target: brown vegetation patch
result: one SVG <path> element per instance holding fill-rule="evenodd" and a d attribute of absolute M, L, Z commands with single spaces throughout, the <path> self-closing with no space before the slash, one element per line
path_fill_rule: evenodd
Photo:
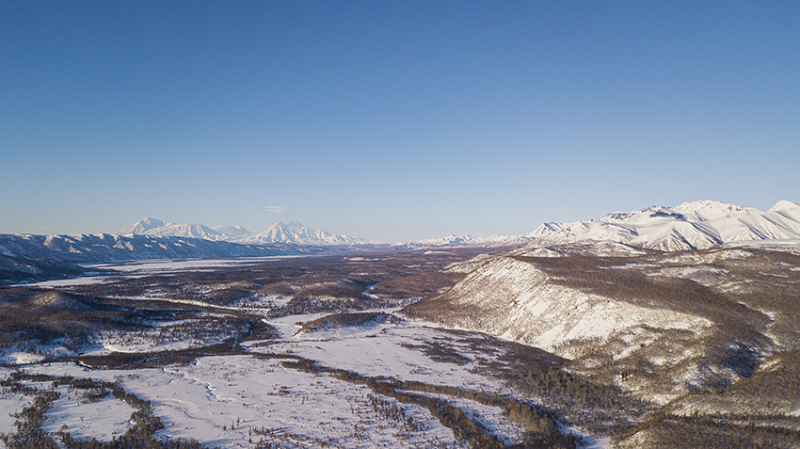
<path fill-rule="evenodd" d="M 328 315 L 304 324 L 298 332 L 309 332 L 329 330 L 346 327 L 354 327 L 377 324 L 395 321 L 398 319 L 390 314 L 379 312 L 366 312 L 364 313 L 339 313 Z"/>

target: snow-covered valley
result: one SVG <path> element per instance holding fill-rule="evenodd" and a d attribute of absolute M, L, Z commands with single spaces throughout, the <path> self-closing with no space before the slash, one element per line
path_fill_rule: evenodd
<path fill-rule="evenodd" d="M 533 395 L 513 394 L 503 373 L 510 369 L 507 354 L 530 349 L 479 334 L 448 331 L 402 318 L 399 309 L 411 299 L 448 287 L 454 278 L 437 270 L 475 253 L 440 255 L 438 260 L 417 252 L 365 258 L 330 257 L 276 258 L 231 262 L 106 264 L 119 273 L 77 283 L 64 282 L 4 289 L 3 311 L 19 319 L 19 331 L 4 334 L 4 368 L 0 368 L 3 390 L 0 399 L 13 416 L 0 422 L 6 447 L 21 447 L 36 439 L 67 447 L 96 444 L 154 444 L 173 447 L 472 447 L 476 444 L 500 447 L 525 443 L 526 439 L 588 445 L 596 441 L 540 406 Z M 542 351 L 537 356 L 548 370 L 562 362 Z M 423 257 L 434 271 L 421 270 Z"/>

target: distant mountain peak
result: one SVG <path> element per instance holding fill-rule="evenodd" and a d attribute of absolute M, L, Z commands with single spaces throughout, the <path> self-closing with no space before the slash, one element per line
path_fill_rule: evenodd
<path fill-rule="evenodd" d="M 161 220 L 150 217 L 147 217 L 141 220 L 140 220 L 132 225 L 121 230 L 116 233 L 118 235 L 139 234 L 143 234 L 150 230 L 166 225 L 164 224 L 166 223 Z"/>
<path fill-rule="evenodd" d="M 160 226 L 164 225 L 164 221 L 155 218 L 149 217 L 147 217 L 141 220 L 140 219 L 140 223 L 146 224 L 154 226 Z"/>
<path fill-rule="evenodd" d="M 701 212 L 716 212 L 720 213 L 741 212 L 745 211 L 754 212 L 760 212 L 759 210 L 751 207 L 740 206 L 724 202 L 709 200 L 693 200 L 693 201 L 683 203 L 671 209 L 682 213 Z"/>
<path fill-rule="evenodd" d="M 296 220 L 294 220 L 285 225 L 287 228 L 293 232 L 298 232 L 306 226 Z"/>
<path fill-rule="evenodd" d="M 800 205 L 791 201 L 785 200 L 779 200 L 775 205 L 770 208 L 767 212 L 776 212 L 786 210 L 796 209 L 800 208 Z"/>

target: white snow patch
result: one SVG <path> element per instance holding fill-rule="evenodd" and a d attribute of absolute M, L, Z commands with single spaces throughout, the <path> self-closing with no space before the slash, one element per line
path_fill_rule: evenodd
<path fill-rule="evenodd" d="M 47 419 L 42 429 L 48 432 L 56 433 L 62 425 L 66 425 L 66 431 L 78 438 L 95 438 L 100 441 L 110 441 L 115 436 L 123 434 L 130 426 L 130 417 L 136 410 L 124 401 L 117 399 L 110 393 L 105 397 L 96 402 L 86 401 L 83 394 L 84 390 L 71 390 L 65 386 L 56 390 L 61 394 L 60 398 L 54 401 L 53 407 L 47 414 Z"/>
<path fill-rule="evenodd" d="M 44 356 L 21 351 L 16 351 L 3 354 L 0 358 L 0 363 L 18 365 L 34 363 L 44 360 Z"/>

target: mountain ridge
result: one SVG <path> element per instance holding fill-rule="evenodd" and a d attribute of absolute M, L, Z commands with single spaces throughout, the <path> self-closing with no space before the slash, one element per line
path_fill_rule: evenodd
<path fill-rule="evenodd" d="M 77 234 L 65 235 L 0 234 L 0 285 L 76 276 L 94 270 L 83 266 L 87 264 L 135 260 L 257 257 L 316 253 L 326 250 L 320 246 L 279 243 L 252 245 L 195 238 L 148 235 Z"/>
<path fill-rule="evenodd" d="M 261 244 L 284 243 L 307 245 L 355 245 L 376 243 L 368 240 L 350 236 L 330 233 L 322 230 L 312 230 L 296 220 L 291 221 L 287 225 L 280 220 L 268 228 L 257 233 L 253 233 L 239 226 L 231 226 L 223 225 L 211 227 L 199 224 L 179 223 L 169 223 L 155 218 L 147 217 L 134 224 L 114 233 L 114 235 L 143 235 L 197 238 L 207 240 L 246 244 Z"/>
<path fill-rule="evenodd" d="M 564 223 L 546 222 L 530 232 L 522 235 L 494 235 L 487 237 L 473 237 L 469 235 L 454 235 L 391 244 L 395 249 L 413 249 L 461 246 L 494 248 L 526 245 L 530 250 L 586 242 L 609 241 L 636 248 L 665 251 L 704 249 L 728 243 L 750 241 L 800 239 L 800 204 L 782 199 L 766 211 L 750 207 L 710 200 L 693 200 L 673 207 L 653 206 L 630 212 L 614 212 L 599 218 Z M 287 223 L 280 221 L 257 233 L 252 233 L 239 226 L 220 226 L 210 227 L 196 224 L 168 223 L 158 219 L 148 217 L 114 234 L 187 237 L 246 244 L 264 244 L 279 243 L 305 245 L 341 246 L 377 244 L 378 242 L 346 235 L 332 234 L 322 230 L 313 230 L 295 220 Z"/>
<path fill-rule="evenodd" d="M 789 240 L 800 239 L 800 205 L 786 200 L 779 201 L 776 205 L 764 212 L 754 208 L 707 200 L 697 200 L 674 207 L 655 206 L 631 212 L 615 212 L 600 218 L 566 223 L 546 222 L 525 236 L 533 239 L 526 246 L 532 249 L 583 242 L 612 241 L 635 247 L 665 251 L 705 249 L 724 244 L 743 241 L 774 240 Z"/>

